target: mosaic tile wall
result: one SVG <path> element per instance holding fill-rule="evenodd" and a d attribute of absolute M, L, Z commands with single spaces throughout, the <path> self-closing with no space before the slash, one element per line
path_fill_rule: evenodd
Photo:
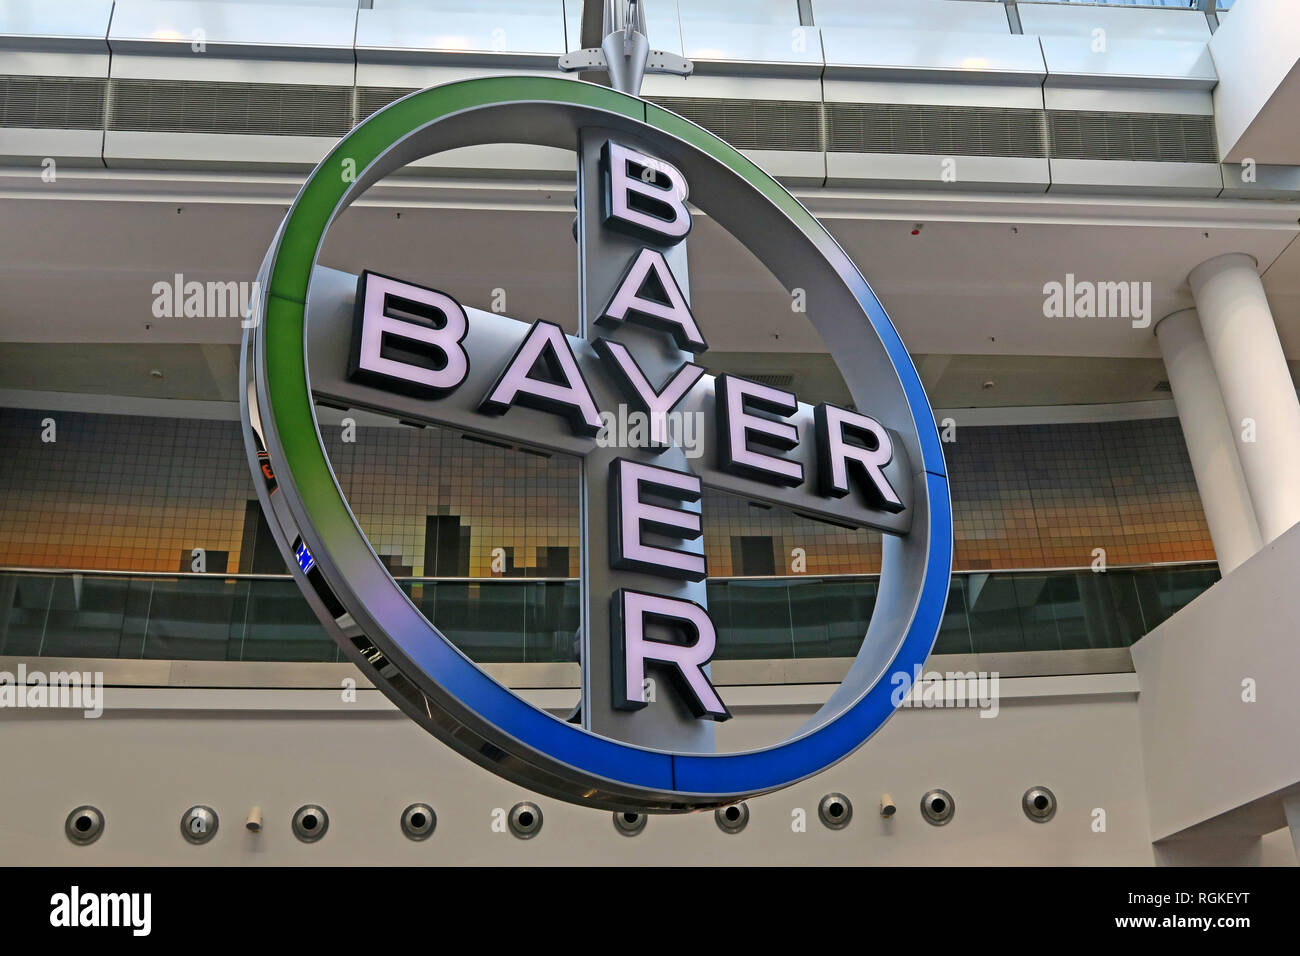
<path fill-rule="evenodd" d="M 229 569 L 237 568 L 240 540 L 252 486 L 238 426 L 232 422 L 0 409 L 0 563 L 11 566 L 180 571 L 182 554 L 197 548 L 229 553 Z M 41 423 L 53 418 L 52 435 Z"/>
<path fill-rule="evenodd" d="M 345 495 L 378 554 L 397 557 L 405 573 L 420 576 L 433 573 L 432 560 L 426 562 L 426 515 L 456 516 L 468 535 L 468 576 L 492 576 L 493 550 L 500 547 L 507 569 L 546 577 L 546 548 L 567 548 L 567 561 L 558 576 L 579 575 L 577 491 L 578 462 L 559 456 L 548 458 L 447 436 L 436 428 L 359 428 L 352 443 L 344 443 L 338 429 L 324 429 L 326 447 Z M 439 576 L 459 576 L 439 567 Z"/>
<path fill-rule="evenodd" d="M 181 569 L 192 548 L 208 549 L 210 571 L 239 570 L 250 558 L 242 553 L 248 502 L 254 495 L 236 422 L 57 413 L 55 442 L 41 441 L 43 412 L 0 408 L 0 565 L 170 572 Z M 954 500 L 958 569 L 1087 566 L 1101 547 L 1109 564 L 1213 559 L 1213 551 L 1176 419 L 1071 425 L 958 428 L 956 442 L 945 445 Z M 360 428 L 352 444 L 328 428 L 325 441 L 345 492 L 376 549 L 397 574 L 434 574 L 433 541 L 452 541 L 437 545 L 441 574 L 492 575 L 493 548 L 503 548 L 507 575 L 577 576 L 576 462 L 561 457 L 545 458 L 447 436 L 435 429 Z M 705 495 L 705 549 L 711 575 L 790 573 L 801 556 L 806 574 L 879 571 L 879 536 L 851 532 L 718 494 Z"/>
<path fill-rule="evenodd" d="M 944 445 L 952 489 L 958 569 L 1090 566 L 1096 548 L 1103 548 L 1108 565 L 1168 561 L 1213 560 L 1214 554 L 1179 425 L 1176 418 L 1098 423 L 957 428 L 957 441 Z"/>

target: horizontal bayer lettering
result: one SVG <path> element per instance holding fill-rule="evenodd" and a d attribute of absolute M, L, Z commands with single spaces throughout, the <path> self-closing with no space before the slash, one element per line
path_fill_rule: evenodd
<path fill-rule="evenodd" d="M 628 420 L 618 412 L 628 398 L 628 376 L 635 359 L 618 362 L 605 348 L 562 333 L 552 324 L 537 336 L 548 346 L 537 353 L 542 362 L 511 361 L 535 328 L 503 315 L 465 307 L 466 333 L 457 346 L 465 352 L 463 380 L 454 389 L 434 395 L 393 387 L 401 365 L 391 353 L 382 378 L 347 375 L 354 324 L 378 320 L 379 314 L 355 309 L 357 278 L 349 274 L 319 267 L 314 273 L 309 305 L 309 348 L 315 393 L 332 404 L 390 413 L 404 420 L 438 423 L 520 446 L 584 456 L 594 445 L 603 420 Z M 853 527 L 871 527 L 891 533 L 904 533 L 910 528 L 913 475 L 900 442 L 890 440 L 890 457 L 873 470 L 862 462 L 884 446 L 870 444 L 875 432 L 852 425 L 852 412 L 840 410 L 830 418 L 845 425 L 840 439 L 827 430 L 828 441 L 819 439 L 814 407 L 798 402 L 788 414 L 770 412 L 746 398 L 742 419 L 718 412 L 717 377 L 686 370 L 695 379 L 673 404 L 656 407 L 702 423 L 696 440 L 704 451 L 690 463 L 704 485 L 766 503 L 789 507 L 811 517 Z M 779 457 L 801 467 L 802 479 L 798 485 L 782 485 L 753 472 L 741 473 L 725 468 L 718 451 L 738 434 L 738 421 L 747 424 L 746 445 L 763 458 Z M 755 418 L 769 421 L 798 437 L 794 446 L 779 450 L 754 431 Z M 523 384 L 525 391 L 512 393 L 538 398 L 530 405 L 515 401 L 484 405 L 514 365 L 509 385 Z M 403 321 L 417 337 L 424 324 L 390 308 L 383 320 L 390 334 Z M 628 448 L 629 455 L 652 458 L 654 441 L 645 448 Z M 732 378 L 748 396 L 764 387 Z M 665 393 L 670 382 L 643 382 L 647 394 L 656 388 Z M 417 364 L 410 370 L 414 385 L 428 369 Z M 829 456 L 821 456 L 818 445 L 834 446 Z M 887 422 L 874 426 L 888 438 Z M 572 427 L 555 427 L 567 419 Z"/>

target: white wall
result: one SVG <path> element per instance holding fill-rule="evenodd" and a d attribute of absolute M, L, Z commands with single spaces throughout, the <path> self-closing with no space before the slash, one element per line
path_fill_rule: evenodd
<path fill-rule="evenodd" d="M 1300 598 L 1295 589 L 1296 568 L 1300 565 L 1300 526 L 1290 529 L 1132 647 L 1132 654 L 1142 687 L 1139 709 L 1154 839 L 1163 839 L 1201 825 L 1213 832 L 1260 835 L 1284 826 L 1281 791 L 1300 792 L 1300 748 L 1296 745 L 1300 716 L 1300 653 L 1296 653 L 1300 621 Z M 1244 700 L 1244 681 L 1253 681 L 1254 701 Z"/>
<path fill-rule="evenodd" d="M 109 708 L 98 721 L 53 711 L 0 710 L 0 747 L 8 768 L 0 780 L 0 858 L 10 864 L 321 863 L 904 864 L 1152 864 L 1132 674 L 1003 680 L 1000 714 L 989 720 L 974 710 L 902 710 L 857 754 L 811 781 L 751 802 L 751 825 L 740 835 L 723 834 L 708 814 L 651 818 L 644 834 L 630 839 L 615 832 L 609 814 L 533 797 L 452 753 L 368 690 L 359 704 L 342 705 L 336 692 L 303 690 L 108 689 Z M 746 730 L 721 741 L 728 748 L 771 735 L 810 714 L 827 687 L 731 688 Z M 491 810 L 535 798 L 546 815 L 542 833 L 530 842 L 490 831 Z M 99 806 L 108 820 L 102 838 L 88 848 L 71 845 L 62 832 L 67 813 L 82 802 Z M 179 816 L 194 803 L 209 804 L 220 814 L 220 831 L 207 846 L 191 847 L 179 836 Z M 330 830 L 318 844 L 301 844 L 289 832 L 291 812 L 305 802 L 321 803 L 330 815 Z M 437 833 L 425 843 L 411 843 L 399 833 L 398 813 L 415 800 L 429 802 L 438 814 Z M 1023 790 L 1039 784 L 1053 788 L 1061 804 L 1056 818 L 1045 825 L 1028 821 L 1020 807 Z M 855 803 L 849 828 L 830 832 L 816 818 L 817 801 L 829 791 L 842 791 Z M 918 813 L 921 794 L 934 786 L 951 791 L 957 811 L 948 826 L 932 827 Z M 265 830 L 254 837 L 241 824 L 254 802 L 264 809 Z M 885 823 L 875 810 L 885 790 L 898 802 L 898 816 Z M 791 832 L 792 808 L 808 811 L 807 833 Z M 1093 808 L 1106 809 L 1106 833 L 1091 830 Z"/>
<path fill-rule="evenodd" d="M 1214 92 L 1216 130 L 1220 154 L 1225 161 L 1239 162 L 1252 157 L 1257 163 L 1300 163 L 1300 144 L 1297 140 L 1295 119 L 1300 98 L 1300 5 L 1293 0 L 1238 0 L 1208 44 L 1220 81 Z"/>

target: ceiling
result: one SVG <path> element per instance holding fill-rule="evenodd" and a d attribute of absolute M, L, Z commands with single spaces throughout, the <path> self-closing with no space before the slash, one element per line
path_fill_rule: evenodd
<path fill-rule="evenodd" d="M 1245 251 L 1258 258 L 1288 357 L 1300 360 L 1300 247 L 1296 205 L 1254 202 L 979 196 L 808 190 L 801 194 L 860 266 L 917 358 L 935 407 L 1123 401 L 1169 397 L 1152 389 L 1164 377 L 1153 332 L 1122 319 L 1045 318 L 1043 284 L 1066 279 L 1151 282 L 1154 319 L 1192 304 L 1185 274 L 1201 261 L 1224 252 Z M 140 172 L 132 178 L 102 170 L 61 174 L 58 188 L 0 173 L 5 228 L 0 231 L 0 342 L 69 346 L 49 351 L 5 345 L 0 388 L 25 388 L 232 399 L 236 371 L 232 350 L 195 348 L 239 342 L 239 318 L 159 318 L 152 313 L 156 282 L 251 280 L 294 191 L 294 178 Z M 505 290 L 505 311 L 519 319 L 548 318 L 574 331 L 577 303 L 572 191 L 547 183 L 468 184 L 404 176 L 378 185 L 331 228 L 321 263 L 355 272 L 366 267 L 444 289 L 471 306 L 490 309 L 495 289 Z M 717 369 L 798 373 L 801 398 L 833 397 L 842 386 L 806 316 L 792 310 L 790 297 L 738 241 L 699 215 L 689 245 L 692 305 L 712 347 L 702 358 Z M 164 378 L 135 384 L 159 366 Z"/>

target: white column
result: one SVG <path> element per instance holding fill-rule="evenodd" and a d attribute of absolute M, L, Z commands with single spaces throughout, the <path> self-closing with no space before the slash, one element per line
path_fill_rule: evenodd
<path fill-rule="evenodd" d="M 1171 314 L 1158 322 L 1155 329 L 1213 544 L 1222 573 L 1225 575 L 1261 549 L 1261 540 L 1247 485 L 1237 453 L 1234 436 L 1196 310 L 1190 309 Z"/>
<path fill-rule="evenodd" d="M 1253 257 L 1236 252 L 1205 261 L 1190 273 L 1189 280 L 1230 423 L 1263 542 L 1267 544 L 1300 521 L 1300 406 Z"/>

